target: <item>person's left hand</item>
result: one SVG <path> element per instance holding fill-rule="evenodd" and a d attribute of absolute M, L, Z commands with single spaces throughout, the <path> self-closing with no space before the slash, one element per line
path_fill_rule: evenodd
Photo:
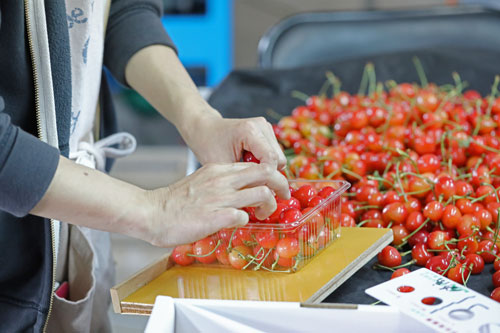
<path fill-rule="evenodd" d="M 280 170 L 286 166 L 286 159 L 275 137 L 271 124 L 262 117 L 239 119 L 230 119 L 222 118 L 219 114 L 215 113 L 208 113 L 203 117 L 198 119 L 194 127 L 191 127 L 187 135 L 183 135 L 188 145 L 197 157 L 201 164 L 212 163 L 231 163 L 240 161 L 243 150 L 250 151 L 259 160 L 263 163 L 269 164 Z"/>

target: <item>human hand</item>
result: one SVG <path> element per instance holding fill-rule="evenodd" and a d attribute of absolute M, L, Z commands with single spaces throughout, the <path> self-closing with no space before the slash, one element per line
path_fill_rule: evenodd
<path fill-rule="evenodd" d="M 198 118 L 192 127 L 183 136 L 190 147 L 198 159 L 202 164 L 211 163 L 228 163 L 237 162 L 241 160 L 243 149 L 252 152 L 255 157 L 265 164 L 269 164 L 275 168 L 282 169 L 286 166 L 286 159 L 275 137 L 271 124 L 262 117 L 239 119 L 230 119 L 222 118 L 216 111 L 205 114 L 203 117 Z"/>
<path fill-rule="evenodd" d="M 276 204 L 273 192 L 282 197 L 289 197 L 289 187 L 286 178 L 274 168 L 268 164 L 241 163 L 231 164 L 207 164 L 191 175 L 168 187 L 147 192 L 148 199 L 152 206 L 152 213 L 145 223 L 147 231 L 144 238 L 155 246 L 167 247 L 194 242 L 211 234 L 223 228 L 238 227 L 245 225 L 249 218 L 247 213 L 240 209 L 244 207 L 257 207 L 254 214 L 260 219 L 265 219 L 276 210 Z"/>

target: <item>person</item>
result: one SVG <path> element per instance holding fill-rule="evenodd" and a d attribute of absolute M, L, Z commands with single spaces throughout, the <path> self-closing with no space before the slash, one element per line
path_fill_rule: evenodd
<path fill-rule="evenodd" d="M 106 316 L 113 276 L 108 232 L 116 232 L 138 238 L 160 247 L 169 247 L 194 241 L 224 228 L 242 226 L 248 222 L 248 215 L 241 208 L 254 205 L 257 218 L 268 217 L 275 209 L 275 194 L 286 199 L 290 195 L 287 181 L 279 171 L 287 162 L 274 136 L 271 125 L 261 118 L 225 119 L 202 98 L 178 58 L 175 47 L 161 25 L 161 5 L 155 0 L 84 1 L 80 0 L 0 0 L 0 247 L 0 331 L 52 331 L 103 332 L 111 330 Z M 146 190 L 113 178 L 102 172 L 109 169 L 108 159 L 132 152 L 135 143 L 133 137 L 125 133 L 113 134 L 116 124 L 103 66 L 121 83 L 138 91 L 166 118 L 174 124 L 204 167 L 169 187 Z M 252 152 L 262 164 L 239 163 L 243 149 Z M 60 290 L 69 281 L 69 296 Z"/>

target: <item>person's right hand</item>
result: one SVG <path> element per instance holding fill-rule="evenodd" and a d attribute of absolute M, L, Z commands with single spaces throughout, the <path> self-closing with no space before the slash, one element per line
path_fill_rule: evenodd
<path fill-rule="evenodd" d="M 240 227 L 246 224 L 249 218 L 247 213 L 239 208 L 248 207 L 257 207 L 255 211 L 257 218 L 264 219 L 273 213 L 276 207 L 273 191 L 280 197 L 289 198 L 289 187 L 286 178 L 274 168 L 266 164 L 243 163 L 206 165 L 191 175 L 168 187 L 147 192 L 148 199 L 153 205 L 152 213 L 146 224 L 146 240 L 155 246 L 170 247 L 193 242 L 209 235 L 223 228 Z"/>

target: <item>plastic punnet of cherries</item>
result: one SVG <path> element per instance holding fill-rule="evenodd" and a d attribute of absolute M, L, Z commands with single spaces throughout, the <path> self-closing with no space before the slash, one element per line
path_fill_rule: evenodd
<path fill-rule="evenodd" d="M 393 278 L 410 272 L 405 266 L 423 266 L 466 286 L 470 274 L 492 274 L 492 298 L 500 302 L 500 256 L 499 252 L 500 204 L 500 98 L 497 90 L 500 78 L 496 76 L 489 94 L 485 96 L 474 90 L 469 89 L 456 72 L 452 75 L 454 84 L 439 86 L 428 82 L 418 59 L 414 59 L 421 83 L 376 82 L 373 64 L 366 65 L 358 94 L 350 94 L 340 89 L 340 82 L 332 72 L 327 73 L 327 82 L 318 95 L 308 96 L 294 91 L 295 96 L 303 99 L 305 105 L 296 107 L 289 116 L 282 117 L 274 127 L 274 131 L 288 158 L 287 177 L 313 179 L 346 179 L 353 185 L 342 199 L 340 223 L 345 227 L 392 228 L 395 240 L 378 254 L 378 262 L 373 268 L 393 271 Z M 402 265 L 402 258 L 410 257 L 406 263 Z"/>
<path fill-rule="evenodd" d="M 216 233 L 190 244 L 181 245 L 174 248 L 171 257 L 176 264 L 183 266 L 195 265 L 229 268 L 241 270 L 262 270 L 274 272 L 289 273 L 296 272 L 304 266 L 316 255 L 333 241 L 339 237 L 340 229 L 340 196 L 349 186 L 348 182 L 332 181 L 289 180 L 291 198 L 286 200 L 275 197 L 277 209 L 267 218 L 261 221 L 255 216 L 255 207 L 246 207 L 242 209 L 249 214 L 249 223 L 243 227 L 222 229 Z M 243 161 L 258 163 L 260 162 L 248 151 L 243 154 Z"/>

